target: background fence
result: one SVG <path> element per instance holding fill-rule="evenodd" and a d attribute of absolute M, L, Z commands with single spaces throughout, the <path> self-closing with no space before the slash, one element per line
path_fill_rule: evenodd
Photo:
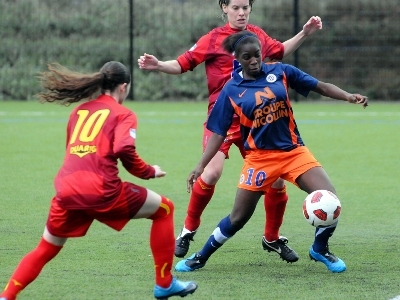
<path fill-rule="evenodd" d="M 0 0 L 0 100 L 31 99 L 39 90 L 36 74 L 45 69 L 46 62 L 56 61 L 74 70 L 91 72 L 96 71 L 108 60 L 119 60 L 128 66 L 132 64 L 133 76 L 133 98 L 139 100 L 189 99 L 194 100 L 207 100 L 207 92 L 204 67 L 199 65 L 194 71 L 177 76 L 139 70 L 136 61 L 139 56 L 145 52 L 156 55 L 161 60 L 175 59 L 179 54 L 188 49 L 204 34 L 214 27 L 224 25 L 217 0 L 56 0 Z M 298 67 L 321 80 L 333 83 L 352 92 L 360 92 L 376 100 L 400 100 L 400 7 L 397 0 L 285 0 L 265 1 L 259 0 L 254 3 L 250 21 L 261 27 L 271 36 L 283 42 L 294 35 L 296 13 L 294 9 L 296 1 L 298 5 L 297 15 L 300 27 L 313 15 L 319 15 L 323 21 L 323 29 L 304 42 L 296 56 L 292 55 L 283 62 L 294 64 L 298 62 Z"/>

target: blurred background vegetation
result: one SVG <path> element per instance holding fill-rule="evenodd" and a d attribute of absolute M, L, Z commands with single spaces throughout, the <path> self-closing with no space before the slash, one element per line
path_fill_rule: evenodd
<path fill-rule="evenodd" d="M 130 27 L 129 0 L 0 0 L 0 100 L 30 100 L 40 89 L 35 75 L 46 68 L 46 63 L 56 61 L 76 71 L 97 71 L 106 61 L 117 60 L 130 66 Z M 400 7 L 397 0 L 300 0 L 299 5 L 299 18 L 300 28 L 313 15 L 319 15 L 323 21 L 323 29 L 307 40 L 300 48 L 298 54 L 298 67 L 321 80 L 333 83 L 351 92 L 367 94 L 372 100 L 400 100 Z M 175 100 L 188 99 L 207 102 L 207 91 L 204 66 L 199 66 L 193 71 L 179 76 L 143 71 L 137 67 L 137 58 L 145 52 L 155 55 L 162 60 L 174 59 L 184 51 L 188 49 L 204 34 L 213 28 L 224 24 L 217 0 L 133 0 L 133 98 L 139 100 Z M 284 42 L 294 35 L 294 0 L 261 1 L 254 2 L 250 22 L 263 28 L 272 37 Z M 294 54 L 283 62 L 294 64 Z"/>

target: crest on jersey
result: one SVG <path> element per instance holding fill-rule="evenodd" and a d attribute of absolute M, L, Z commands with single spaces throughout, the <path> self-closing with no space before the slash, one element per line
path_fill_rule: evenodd
<path fill-rule="evenodd" d="M 266 81 L 270 83 L 276 82 L 277 78 L 276 75 L 272 74 L 268 74 L 266 78 Z"/>
<path fill-rule="evenodd" d="M 129 132 L 131 137 L 135 139 L 136 139 L 136 130 L 132 128 L 131 128 Z"/>
<path fill-rule="evenodd" d="M 188 50 L 191 51 L 192 51 L 196 49 L 197 48 L 197 44 L 195 44 Z"/>

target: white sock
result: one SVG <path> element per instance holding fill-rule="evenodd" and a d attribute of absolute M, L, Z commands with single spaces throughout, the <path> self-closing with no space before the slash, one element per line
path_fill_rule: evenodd
<path fill-rule="evenodd" d="M 191 231 L 184 227 L 181 232 L 178 236 L 177 238 L 179 238 L 183 236 L 188 233 L 192 233 L 194 231 Z"/>

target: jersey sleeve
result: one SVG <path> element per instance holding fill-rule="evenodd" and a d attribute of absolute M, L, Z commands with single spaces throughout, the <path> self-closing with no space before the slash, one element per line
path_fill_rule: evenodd
<path fill-rule="evenodd" d="M 191 48 L 179 56 L 177 60 L 181 67 L 183 73 L 188 71 L 192 71 L 195 67 L 203 62 L 207 59 L 210 52 L 211 33 L 208 33 L 200 38 Z"/>
<path fill-rule="evenodd" d="M 149 179 L 155 177 L 155 169 L 151 166 L 145 163 L 139 156 L 136 151 L 136 136 L 137 120 L 136 116 L 132 113 L 122 117 L 115 129 L 115 134 L 113 150 L 116 155 L 120 160 L 125 169 L 131 174 L 142 179 Z"/>
<path fill-rule="evenodd" d="M 268 57 L 271 60 L 281 60 L 283 59 L 284 51 L 284 47 L 283 43 L 277 40 L 272 38 L 264 31 L 260 28 L 257 28 L 256 33 L 258 37 L 262 44 L 263 58 L 264 59 Z"/>
<path fill-rule="evenodd" d="M 211 131 L 217 134 L 225 137 L 232 123 L 233 118 L 234 114 L 234 109 L 230 101 L 230 99 L 226 91 L 226 85 L 222 90 L 217 99 L 213 108 L 212 109 L 207 121 L 206 128 Z"/>
<path fill-rule="evenodd" d="M 71 124 L 70 125 L 71 120 L 71 116 L 68 121 L 67 127 L 66 130 L 66 143 L 65 145 L 67 149 L 68 145 L 68 144 L 70 140 Z"/>
<path fill-rule="evenodd" d="M 66 148 L 68 148 L 68 145 L 70 141 L 71 135 L 73 131 L 71 122 L 74 118 L 72 117 L 76 115 L 77 108 L 76 108 L 74 109 L 73 109 L 69 116 L 69 117 L 66 129 Z"/>
<path fill-rule="evenodd" d="M 318 80 L 310 75 L 291 65 L 282 64 L 285 74 L 286 74 L 289 86 L 293 89 L 298 93 L 306 97 L 308 96 L 309 92 L 315 88 L 318 82 Z"/>

